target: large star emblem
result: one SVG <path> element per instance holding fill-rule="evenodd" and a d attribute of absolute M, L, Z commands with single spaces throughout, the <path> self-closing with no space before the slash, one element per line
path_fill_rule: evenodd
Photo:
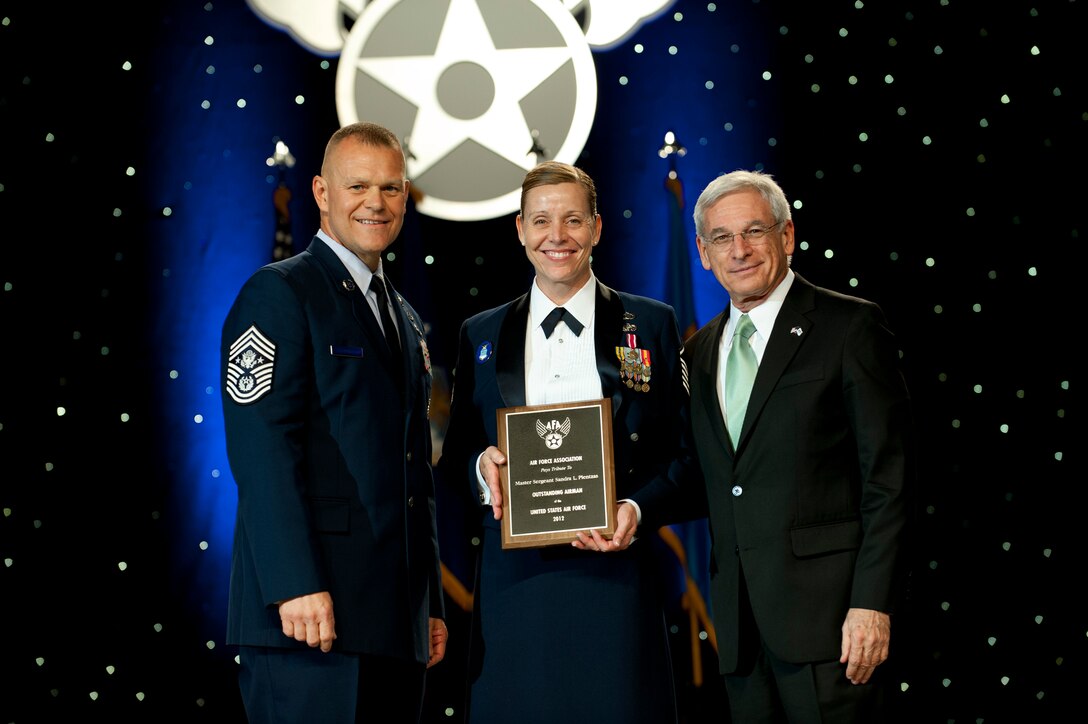
<path fill-rule="evenodd" d="M 487 219 L 517 211 L 523 174 L 545 157 L 574 163 L 583 148 L 595 115 L 596 75 L 589 47 L 576 20 L 555 0 L 507 0 L 479 5 L 476 0 L 379 0 L 369 5 L 353 26 L 342 53 L 337 78 L 337 108 L 342 124 L 366 118 L 390 127 L 401 137 L 408 154 L 408 175 L 424 195 L 418 206 L 422 213 L 455 220 Z"/>

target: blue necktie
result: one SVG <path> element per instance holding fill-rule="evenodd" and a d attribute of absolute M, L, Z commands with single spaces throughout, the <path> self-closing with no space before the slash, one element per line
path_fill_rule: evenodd
<path fill-rule="evenodd" d="M 393 320 L 389 305 L 387 292 L 384 280 L 381 276 L 373 275 L 370 286 L 377 298 L 381 325 L 388 345 L 393 358 L 399 362 L 401 355 L 401 350 L 397 328 Z"/>

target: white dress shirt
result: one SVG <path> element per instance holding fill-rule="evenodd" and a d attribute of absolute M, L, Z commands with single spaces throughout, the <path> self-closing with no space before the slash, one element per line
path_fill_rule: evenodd
<path fill-rule="evenodd" d="M 594 337 L 595 302 L 597 282 L 592 273 L 588 282 L 563 305 L 567 312 L 585 326 L 580 335 L 575 335 L 564 320 L 558 324 L 550 337 L 546 337 L 541 325 L 545 318 L 557 305 L 546 296 L 534 281 L 530 293 L 529 319 L 526 330 L 525 345 L 525 382 L 526 404 L 531 405 L 572 402 L 602 398 L 602 386 L 596 363 Z"/>

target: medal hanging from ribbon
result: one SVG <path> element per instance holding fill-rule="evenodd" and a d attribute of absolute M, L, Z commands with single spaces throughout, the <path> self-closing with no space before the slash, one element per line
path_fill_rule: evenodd
<path fill-rule="evenodd" d="M 636 391 L 648 392 L 650 388 L 650 380 L 652 372 L 651 354 L 649 350 L 639 348 L 636 335 L 627 333 L 626 338 L 627 347 L 619 346 L 615 347 L 617 356 L 621 363 L 620 370 L 620 379 L 628 387 Z"/>

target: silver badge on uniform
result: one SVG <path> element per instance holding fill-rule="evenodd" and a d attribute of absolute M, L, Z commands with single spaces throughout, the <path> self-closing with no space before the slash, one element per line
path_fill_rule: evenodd
<path fill-rule="evenodd" d="M 226 391 L 234 402 L 244 405 L 252 404 L 271 391 L 272 386 L 276 345 L 261 333 L 255 325 L 251 325 L 230 347 L 226 375 Z"/>

